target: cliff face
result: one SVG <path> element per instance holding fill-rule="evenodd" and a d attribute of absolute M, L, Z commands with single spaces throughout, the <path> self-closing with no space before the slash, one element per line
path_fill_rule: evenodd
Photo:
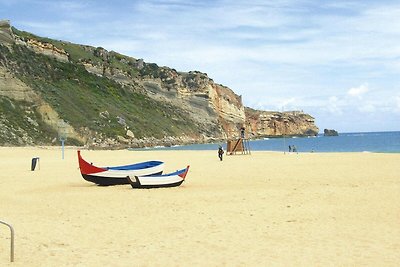
<path fill-rule="evenodd" d="M 192 71 L 187 73 L 179 72 L 173 69 L 166 67 L 160 67 L 153 63 L 146 63 L 139 59 L 127 58 L 119 60 L 133 67 L 134 71 L 139 73 L 133 76 L 129 71 L 125 72 L 115 68 L 110 63 L 113 53 L 102 49 L 100 55 L 103 60 L 96 63 L 92 62 L 84 64 L 86 70 L 91 73 L 106 77 L 126 86 L 134 86 L 136 90 L 140 91 L 156 101 L 165 102 L 177 107 L 185 110 L 191 118 L 207 130 L 203 133 L 205 138 L 218 139 L 229 137 L 231 132 L 237 131 L 245 121 L 245 113 L 241 98 L 230 89 L 224 86 L 217 84 L 204 73 L 197 71 Z"/>
<path fill-rule="evenodd" d="M 211 137 L 219 139 L 229 137 L 229 133 L 245 122 L 245 118 L 244 107 L 240 99 L 233 91 L 226 87 L 217 84 L 205 74 L 196 71 L 187 73 L 175 73 L 162 79 L 157 79 L 156 83 L 153 76 L 152 79 L 145 78 L 141 82 L 142 86 L 151 98 L 160 101 L 166 101 L 177 107 L 184 108 L 192 119 L 199 123 L 206 125 L 206 128 L 212 129 Z M 164 72 L 168 73 L 168 69 L 162 68 Z"/>
<path fill-rule="evenodd" d="M 247 120 L 248 130 L 252 136 L 299 136 L 314 136 L 318 134 L 318 127 L 315 126 L 315 122 L 313 117 L 300 111 L 277 112 L 263 111 L 259 111 L 248 108 L 246 108 L 246 116 Z"/>
<path fill-rule="evenodd" d="M 1 135 L 13 134 L 19 138 L 2 138 L 4 144 L 34 144 L 38 142 L 29 130 L 29 125 L 35 125 L 38 136 L 49 136 L 41 139 L 43 144 L 55 142 L 61 121 L 65 124 L 70 137 L 77 143 L 95 146 L 136 146 L 201 142 L 237 137 L 241 127 L 245 126 L 251 137 L 281 135 L 313 135 L 319 132 L 312 117 L 301 112 L 275 112 L 259 111 L 244 107 L 240 96 L 236 95 L 231 89 L 216 83 L 204 73 L 194 71 L 186 73 L 123 55 L 104 49 L 41 38 L 28 33 L 12 29 L 7 21 L 0 21 L 0 107 L 3 111 L 0 122 L 8 130 Z M 20 110 L 24 127 L 10 122 L 11 106 L 25 107 Z M 30 112 L 36 116 L 27 118 L 22 114 Z M 71 109 L 75 106 L 82 110 Z"/>
<path fill-rule="evenodd" d="M 40 123 L 44 123 L 50 127 L 50 129 L 58 130 L 58 125 L 61 120 L 58 113 L 47 103 L 31 88 L 12 74 L 5 68 L 0 66 L 0 96 L 1 104 L 0 109 L 2 113 L 0 116 L 0 128 L 2 128 L 4 136 L 8 136 L 4 142 L 6 144 L 27 144 L 32 145 L 38 143 L 38 140 L 35 140 L 35 134 L 48 135 L 48 133 L 41 128 Z M 84 139 L 77 133 L 71 125 L 65 125 L 70 137 L 82 141 Z M 8 116 L 6 111 L 16 113 L 22 110 L 21 119 L 22 123 L 18 124 L 13 123 L 15 119 Z M 11 106 L 11 110 L 6 110 L 5 107 L 7 104 Z M 55 142 L 48 137 L 47 141 Z M 40 142 L 39 140 L 39 144 L 46 144 L 46 142 Z M 52 135 L 56 136 L 57 132 Z M 28 127 L 20 127 L 22 125 Z M 12 133 L 16 131 L 18 134 Z"/>
<path fill-rule="evenodd" d="M 7 20 L 0 20 L 0 43 L 10 44 L 14 42 L 14 36 L 11 29 L 10 22 Z"/>

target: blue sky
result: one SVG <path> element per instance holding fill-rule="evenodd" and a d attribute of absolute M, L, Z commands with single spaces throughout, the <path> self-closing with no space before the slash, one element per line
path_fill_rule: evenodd
<path fill-rule="evenodd" d="M 116 0 L 110 1 L 78 0 L 65 1 L 25 0 L 0 0 L 0 19 L 9 19 L 16 28 L 42 36 L 101 47 L 163 66 L 167 66 L 180 71 L 198 70 L 206 73 L 216 82 L 227 86 L 242 97 L 246 106 L 266 110 L 303 110 L 316 118 L 316 123 L 322 133 L 324 128 L 335 129 L 342 132 L 400 130 L 400 1 L 383 0 L 379 1 L 365 0 L 352 1 L 336 0 L 262 0 L 247 1 L 241 0 L 192 1 L 174 0 L 126 1 Z"/>

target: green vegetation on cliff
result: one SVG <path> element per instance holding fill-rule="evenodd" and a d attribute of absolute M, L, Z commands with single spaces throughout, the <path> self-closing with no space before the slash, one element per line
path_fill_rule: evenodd
<path fill-rule="evenodd" d="M 0 98 L 0 145 L 10 145 L 22 143 L 29 144 L 41 144 L 43 145 L 51 143 L 52 139 L 57 136 L 57 132 L 42 121 L 39 113 L 33 109 L 30 103 L 23 101 L 17 101 L 6 98 Z M 70 140 L 70 144 L 75 144 L 77 140 Z"/>
<path fill-rule="evenodd" d="M 100 132 L 106 137 L 114 138 L 118 136 L 125 136 L 128 129 L 133 132 L 136 138 L 150 137 L 161 138 L 165 136 L 179 136 L 185 134 L 189 135 L 196 132 L 196 124 L 187 119 L 185 112 L 165 103 L 157 102 L 142 94 L 138 93 L 131 87 L 125 87 L 112 80 L 92 74 L 86 71 L 82 64 L 78 64 L 75 60 L 82 60 L 83 57 L 99 60 L 88 52 L 81 46 L 65 43 L 64 48 L 73 59 L 69 62 L 61 62 L 51 57 L 36 53 L 23 46 L 15 44 L 10 48 L 0 45 L 0 65 L 6 66 L 21 80 L 37 92 L 59 115 L 63 119 L 81 133 L 87 133 L 87 129 L 92 133 Z M 55 134 L 46 130 L 48 137 Z M 2 109 L 6 105 L 6 101 L 2 100 Z"/>

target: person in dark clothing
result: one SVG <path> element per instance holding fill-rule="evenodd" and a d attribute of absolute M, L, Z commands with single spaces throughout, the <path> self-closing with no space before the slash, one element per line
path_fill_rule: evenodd
<path fill-rule="evenodd" d="M 224 151 L 220 145 L 218 151 L 218 156 L 221 162 L 223 159 L 223 157 Z"/>
<path fill-rule="evenodd" d="M 246 138 L 245 137 L 245 129 L 243 126 L 240 130 L 240 134 L 242 139 Z"/>

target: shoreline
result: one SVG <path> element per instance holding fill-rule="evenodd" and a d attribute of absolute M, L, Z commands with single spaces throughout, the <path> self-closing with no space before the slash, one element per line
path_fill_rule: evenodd
<path fill-rule="evenodd" d="M 141 152 L 199 152 L 203 151 L 206 152 L 217 151 L 218 144 L 215 145 L 216 148 L 210 149 L 171 149 L 171 147 L 159 147 L 155 148 L 151 147 L 147 148 L 129 148 L 107 149 L 89 148 L 85 147 L 73 146 L 65 146 L 64 148 L 65 150 L 98 151 L 118 151 Z M 305 151 L 291 152 L 279 150 L 252 150 L 250 154 L 255 153 L 270 153 L 294 155 L 295 154 L 359 154 L 368 153 L 375 154 L 400 154 L 400 151 L 336 151 Z M 0 146 L 0 150 L 13 149 L 29 149 L 33 150 L 37 149 L 50 150 L 58 150 L 62 152 L 61 146 L 4 146 Z M 239 151 L 236 154 L 228 155 L 225 150 L 224 156 L 246 156 Z"/>
<path fill-rule="evenodd" d="M 119 151 L 142 152 L 177 152 L 194 151 L 192 152 L 201 151 L 216 151 L 219 144 L 212 144 L 216 147 L 212 149 L 173 149 L 173 147 L 158 147 L 136 148 L 114 148 L 116 149 L 108 148 L 91 148 L 76 146 L 65 146 L 64 149 L 67 150 L 97 151 Z M 266 152 L 288 154 L 332 154 L 365 153 L 390 154 L 400 154 L 400 151 L 305 151 L 291 152 L 280 150 L 251 150 L 251 153 L 261 153 Z M 62 151 L 61 146 L 0 146 L 0 149 L 33 149 L 54 150 L 58 150 Z M 232 156 L 245 155 L 240 152 L 238 152 Z M 205 145 L 203 144 L 196 144 L 199 145 Z M 181 147 L 180 145 L 175 147 Z M 181 146 L 186 146 L 185 144 Z"/>

